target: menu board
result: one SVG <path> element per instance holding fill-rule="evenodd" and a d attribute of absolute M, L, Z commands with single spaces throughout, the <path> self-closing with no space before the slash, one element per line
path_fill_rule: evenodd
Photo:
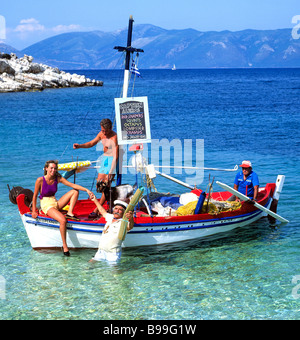
<path fill-rule="evenodd" d="M 146 97 L 134 97 L 130 98 L 115 98 L 115 106 L 116 118 L 118 141 L 120 145 L 125 144 L 146 143 L 150 143 L 151 141 L 150 123 L 149 119 L 148 98 Z"/>

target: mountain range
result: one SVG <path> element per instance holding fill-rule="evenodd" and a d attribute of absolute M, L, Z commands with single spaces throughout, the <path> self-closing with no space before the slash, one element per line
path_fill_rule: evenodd
<path fill-rule="evenodd" d="M 134 25 L 132 47 L 141 48 L 146 52 L 140 55 L 139 67 L 143 69 L 170 68 L 175 64 L 177 68 L 275 68 L 300 67 L 300 41 L 292 38 L 291 29 L 263 30 L 222 31 L 218 32 L 214 31 L 202 32 L 193 29 L 175 30 L 168 30 L 148 24 Z M 120 53 L 113 49 L 114 46 L 125 46 L 127 41 L 127 29 L 111 32 L 98 31 L 65 33 L 41 41 L 24 49 L 17 54 L 25 54 L 33 56 L 37 62 L 64 69 L 112 69 L 116 67 L 120 59 Z M 5 44 L 0 44 L 0 51 L 4 48 Z"/>

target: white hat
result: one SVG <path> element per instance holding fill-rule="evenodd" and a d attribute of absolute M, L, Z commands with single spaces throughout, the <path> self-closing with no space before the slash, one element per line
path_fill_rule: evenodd
<path fill-rule="evenodd" d="M 125 210 L 128 206 L 129 205 L 125 202 L 120 200 L 115 200 L 114 202 L 114 206 L 119 205 L 123 207 Z"/>

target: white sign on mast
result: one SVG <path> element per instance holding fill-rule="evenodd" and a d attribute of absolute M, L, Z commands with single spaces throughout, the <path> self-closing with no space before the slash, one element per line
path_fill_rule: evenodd
<path fill-rule="evenodd" d="M 118 141 L 119 145 L 135 144 L 140 143 L 151 143 L 151 135 L 149 114 L 148 101 L 148 97 L 133 97 L 131 98 L 115 98 L 115 103 L 116 121 Z"/>

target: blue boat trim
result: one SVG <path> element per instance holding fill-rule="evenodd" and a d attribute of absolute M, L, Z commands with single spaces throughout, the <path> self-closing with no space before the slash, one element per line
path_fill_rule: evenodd
<path fill-rule="evenodd" d="M 54 220 L 54 219 L 41 216 L 38 216 L 38 219 L 48 221 L 53 221 L 58 222 Z M 86 220 L 85 222 L 72 221 L 72 224 L 84 225 L 88 225 L 87 224 Z M 101 227 L 103 226 L 104 228 L 105 223 L 95 223 L 91 225 Z M 28 217 L 32 217 L 31 214 L 24 214 L 24 216 Z M 41 223 L 42 222 L 36 221 L 37 222 Z M 32 224 L 36 224 L 38 223 L 34 223 Z M 26 222 L 28 222 L 27 220 Z M 48 227 L 48 224 L 47 225 Z"/>
<path fill-rule="evenodd" d="M 59 225 L 50 224 L 37 221 L 30 220 L 26 220 L 26 223 L 35 225 L 47 227 L 51 228 L 55 228 L 59 229 Z M 68 227 L 67 225 L 67 229 L 70 230 L 86 232 L 93 233 L 102 233 L 102 230 L 94 230 L 78 228 Z M 100 225 L 103 226 L 105 225 Z M 50 218 L 49 220 L 51 220 Z"/>

